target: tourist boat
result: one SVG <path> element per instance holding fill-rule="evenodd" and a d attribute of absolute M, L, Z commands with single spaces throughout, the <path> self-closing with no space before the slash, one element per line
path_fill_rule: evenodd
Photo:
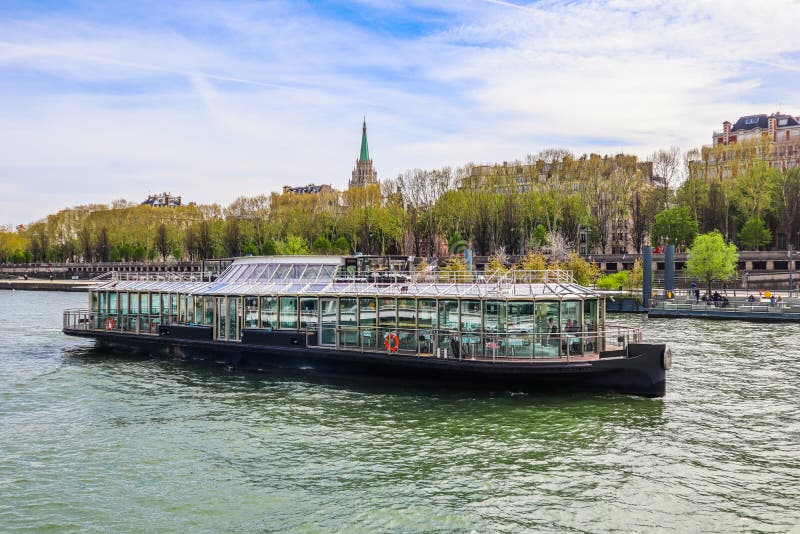
<path fill-rule="evenodd" d="M 218 362 L 241 369 L 266 371 L 287 368 L 311 372 L 389 379 L 407 384 L 429 384 L 526 391 L 594 390 L 656 397 L 665 395 L 665 374 L 671 363 L 671 351 L 663 344 L 643 344 L 641 329 L 606 323 L 603 296 L 575 283 L 569 271 L 511 271 L 496 275 L 450 274 L 429 270 L 415 271 L 411 262 L 362 257 L 274 257 L 236 258 L 215 280 L 140 280 L 116 276 L 89 292 L 89 309 L 64 311 L 63 333 L 95 339 L 101 346 L 133 348 L 154 356 Z"/>

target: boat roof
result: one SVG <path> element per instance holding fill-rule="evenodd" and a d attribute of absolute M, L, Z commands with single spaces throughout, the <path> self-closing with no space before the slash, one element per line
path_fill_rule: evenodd
<path fill-rule="evenodd" d="M 570 271 L 514 271 L 488 277 L 481 274 L 467 273 L 448 280 L 443 273 L 427 272 L 419 273 L 381 272 L 372 277 L 349 274 L 340 270 L 344 258 L 340 256 L 273 256 L 269 257 L 251 257 L 236 259 L 215 281 L 113 280 L 97 288 L 103 290 L 142 292 L 182 293 L 196 295 L 212 295 L 260 296 L 279 295 L 319 297 L 331 296 L 425 298 L 448 298 L 494 300 L 578 300 L 599 298 L 600 293 L 575 283 Z"/>

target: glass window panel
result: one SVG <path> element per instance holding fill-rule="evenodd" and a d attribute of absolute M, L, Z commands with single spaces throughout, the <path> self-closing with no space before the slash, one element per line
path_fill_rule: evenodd
<path fill-rule="evenodd" d="M 372 298 L 359 298 L 359 326 L 376 326 L 376 299 Z"/>
<path fill-rule="evenodd" d="M 266 268 L 266 264 L 259 264 L 255 270 L 249 274 L 248 278 L 248 282 L 253 283 L 260 279 L 261 276 Z"/>
<path fill-rule="evenodd" d="M 129 312 L 129 294 L 122 291 L 119 295 L 119 302 L 120 310 L 123 315 L 127 315 Z"/>
<path fill-rule="evenodd" d="M 261 328 L 275 328 L 277 325 L 278 314 L 277 313 L 277 297 L 261 297 Z"/>
<path fill-rule="evenodd" d="M 536 356 L 550 357 L 557 356 L 559 352 L 560 341 L 559 327 L 560 323 L 559 316 L 559 303 L 551 301 L 539 301 L 535 303 L 536 316 L 535 314 L 535 328 L 537 335 Z"/>
<path fill-rule="evenodd" d="M 507 327 L 509 332 L 519 332 L 532 333 L 534 330 L 534 303 L 525 301 L 512 301 L 508 302 L 507 315 Z"/>
<path fill-rule="evenodd" d="M 418 301 L 418 324 L 420 329 L 427 328 L 433 328 L 436 324 L 436 301 L 432 299 L 422 299 Z"/>
<path fill-rule="evenodd" d="M 306 270 L 305 275 L 304 273 L 304 278 L 310 281 L 315 280 L 319 274 L 321 266 L 317 265 L 309 265 Z"/>
<path fill-rule="evenodd" d="M 561 303 L 561 316 L 560 314 L 561 328 L 562 332 L 577 332 L 581 330 L 580 325 L 581 316 L 580 301 L 565 301 Z"/>
<path fill-rule="evenodd" d="M 278 281 L 284 280 L 291 270 L 292 265 L 279 264 L 276 268 L 276 270 L 274 275 L 273 280 Z"/>
<path fill-rule="evenodd" d="M 204 319 L 203 324 L 209 326 L 213 326 L 213 313 L 214 297 L 205 297 L 204 300 L 205 306 Z"/>
<path fill-rule="evenodd" d="M 318 322 L 318 300 L 315 298 L 302 298 L 300 301 L 300 327 L 304 329 L 316 329 Z"/>
<path fill-rule="evenodd" d="M 192 321 L 198 324 L 202 323 L 204 311 L 204 306 L 203 297 L 199 296 L 195 296 L 193 305 L 194 309 L 192 319 Z"/>
<path fill-rule="evenodd" d="M 245 312 L 244 327 L 247 328 L 257 328 L 259 325 L 259 304 L 258 297 L 251 297 L 244 297 Z"/>
<path fill-rule="evenodd" d="M 356 298 L 339 298 L 339 324 L 342 326 L 357 326 L 357 302 Z"/>
<path fill-rule="evenodd" d="M 103 292 L 99 294 L 99 309 L 100 313 L 104 314 L 107 313 L 108 307 L 108 294 L 107 292 Z"/>
<path fill-rule="evenodd" d="M 397 300 L 393 298 L 380 298 L 379 301 L 380 309 L 379 314 L 381 326 L 396 326 L 397 304 Z"/>
<path fill-rule="evenodd" d="M 477 332 L 481 330 L 481 308 L 480 301 L 472 300 L 461 301 L 461 326 L 460 330 L 463 332 Z"/>
<path fill-rule="evenodd" d="M 326 265 L 321 267 L 321 274 L 320 276 L 328 279 L 332 279 L 336 273 L 337 266 L 333 265 Z"/>
<path fill-rule="evenodd" d="M 160 309 L 160 303 L 161 301 L 160 296 L 157 292 L 151 295 L 151 314 L 155 315 L 159 315 Z"/>
<path fill-rule="evenodd" d="M 218 312 L 218 318 L 219 322 L 218 329 L 218 337 L 221 339 L 225 339 L 227 336 L 227 327 L 226 329 L 227 318 L 226 299 L 223 297 L 218 300 L 219 305 Z"/>
<path fill-rule="evenodd" d="M 131 303 L 130 301 L 131 306 L 130 308 L 131 314 L 138 314 L 139 312 L 139 295 L 135 293 L 132 293 L 131 296 Z"/>
<path fill-rule="evenodd" d="M 109 295 L 109 313 L 112 314 L 116 314 L 118 310 L 117 301 L 118 303 L 118 294 L 115 292 L 111 292 Z"/>
<path fill-rule="evenodd" d="M 338 306 L 336 298 L 322 298 L 320 301 L 322 327 L 321 330 L 321 338 L 320 343 L 326 345 L 335 345 L 336 341 L 337 311 Z"/>
<path fill-rule="evenodd" d="M 179 297 L 179 295 L 175 294 L 174 293 L 171 297 L 171 315 L 176 316 L 178 315 Z"/>
<path fill-rule="evenodd" d="M 305 264 L 300 265 L 296 265 L 292 266 L 290 277 L 295 280 L 299 280 L 303 279 L 303 274 L 306 268 Z"/>
<path fill-rule="evenodd" d="M 298 322 L 298 316 L 297 297 L 280 297 L 280 329 L 296 329 Z"/>
<path fill-rule="evenodd" d="M 262 274 L 261 275 L 260 280 L 263 282 L 269 281 L 273 276 L 275 271 L 276 265 L 274 264 L 267 264 L 266 268 Z"/>
<path fill-rule="evenodd" d="M 406 328 L 416 328 L 416 300 L 412 299 L 398 299 L 398 318 L 399 326 Z"/>
<path fill-rule="evenodd" d="M 458 301 L 454 300 L 440 300 L 438 306 L 439 328 L 443 329 L 456 330 L 459 328 L 458 310 Z"/>
<path fill-rule="evenodd" d="M 186 314 L 186 320 L 190 323 L 194 323 L 194 315 L 195 311 L 194 306 L 194 296 L 188 296 L 186 304 L 187 309 Z"/>
<path fill-rule="evenodd" d="M 484 304 L 484 330 L 488 332 L 506 332 L 507 312 L 507 307 L 506 302 L 500 301 L 486 301 Z"/>
<path fill-rule="evenodd" d="M 228 340 L 234 340 L 238 339 L 237 332 L 237 314 L 239 302 L 239 297 L 228 297 Z"/>
<path fill-rule="evenodd" d="M 242 271 L 245 266 L 243 265 L 234 265 L 229 268 L 223 275 L 219 277 L 218 281 L 223 282 L 228 282 L 232 280 L 235 280 L 238 275 Z"/>
<path fill-rule="evenodd" d="M 597 331 L 597 300 L 587 300 L 583 302 L 584 316 L 584 323 L 583 327 L 584 331 Z"/>
<path fill-rule="evenodd" d="M 170 294 L 166 293 L 165 293 L 161 295 L 161 310 L 163 315 L 169 315 L 170 311 L 169 301 L 170 297 Z"/>
<path fill-rule="evenodd" d="M 91 307 L 92 311 L 97 312 L 99 311 L 99 297 L 97 292 L 93 291 L 91 293 Z"/>

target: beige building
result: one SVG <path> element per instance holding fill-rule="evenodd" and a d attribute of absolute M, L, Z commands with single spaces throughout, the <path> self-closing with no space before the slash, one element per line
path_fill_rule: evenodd
<path fill-rule="evenodd" d="M 765 114 L 742 116 L 733 124 L 728 121 L 723 122 L 722 131 L 713 132 L 711 145 L 702 147 L 700 160 L 690 162 L 690 171 L 693 176 L 709 179 L 722 179 L 732 177 L 745 171 L 757 161 L 766 161 L 773 167 L 783 172 L 800 165 L 800 117 L 779 113 L 774 113 L 769 116 Z"/>

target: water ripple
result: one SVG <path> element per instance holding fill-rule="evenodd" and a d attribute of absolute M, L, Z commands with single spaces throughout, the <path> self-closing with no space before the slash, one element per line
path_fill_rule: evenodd
<path fill-rule="evenodd" d="M 796 381 L 800 373 L 800 325 L 767 325 L 631 318 L 645 323 L 649 340 L 670 342 L 675 357 L 665 399 L 656 400 L 614 395 L 550 396 L 432 392 L 282 376 L 241 374 L 220 369 L 114 355 L 94 349 L 91 342 L 64 337 L 58 330 L 61 308 L 82 306 L 85 296 L 15 292 L 0 295 L 0 413 L 0 530 L 111 531 L 397 531 L 720 532 L 741 531 L 786 532 L 800 524 L 796 503 L 800 500 L 800 420 Z"/>

